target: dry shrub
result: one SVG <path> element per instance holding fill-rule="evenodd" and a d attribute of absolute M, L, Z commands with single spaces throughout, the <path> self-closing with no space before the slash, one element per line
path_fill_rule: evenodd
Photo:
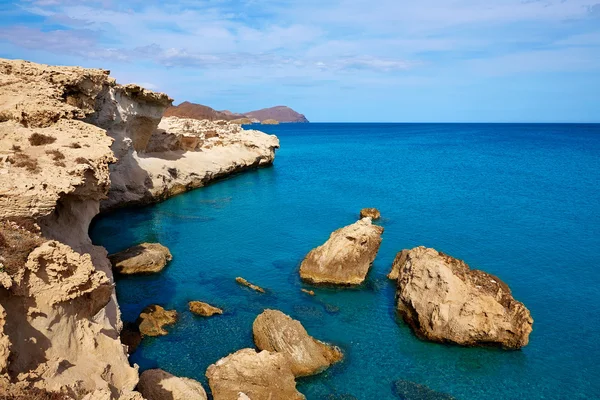
<path fill-rule="evenodd" d="M 51 136 L 37 133 L 33 133 L 29 138 L 29 141 L 32 146 L 39 146 L 54 143 L 56 140 L 56 138 Z"/>
<path fill-rule="evenodd" d="M 14 221 L 3 220 L 0 223 L 0 259 L 2 257 L 5 270 L 9 275 L 13 275 L 23 268 L 31 251 L 43 243 L 43 238 L 37 232 L 38 228 L 33 221 L 29 220 Z"/>
<path fill-rule="evenodd" d="M 89 164 L 89 160 L 83 157 L 77 157 L 75 161 L 79 164 Z"/>
<path fill-rule="evenodd" d="M 41 389 L 33 388 L 25 389 L 9 388 L 4 391 L 0 387 L 0 400 L 69 400 L 72 398 L 63 394 L 51 392 Z"/>
<path fill-rule="evenodd" d="M 39 169 L 37 160 L 33 159 L 26 154 L 22 153 L 17 153 L 9 157 L 9 161 L 12 165 L 16 167 L 23 168 L 31 172 L 38 172 Z"/>
<path fill-rule="evenodd" d="M 79 143 L 74 142 L 70 144 L 69 147 L 74 149 L 78 149 L 82 147 Z"/>
<path fill-rule="evenodd" d="M 55 150 L 49 150 L 45 153 L 51 156 L 52 156 L 53 161 L 57 161 L 64 160 L 65 158 L 64 154 L 59 150 Z"/>
<path fill-rule="evenodd" d="M 19 146 L 15 144 L 13 144 L 11 148 L 12 151 L 16 152 L 20 152 L 21 150 L 21 146 Z"/>

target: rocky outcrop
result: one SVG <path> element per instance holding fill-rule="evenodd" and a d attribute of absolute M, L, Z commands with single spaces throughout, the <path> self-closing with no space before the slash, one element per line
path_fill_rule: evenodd
<path fill-rule="evenodd" d="M 293 374 L 284 355 L 279 353 L 271 353 L 265 350 L 258 353 L 252 349 L 242 349 L 220 360 L 208 367 L 206 374 L 214 400 L 237 400 L 243 395 L 251 399 L 290 400 L 306 399 L 297 389 Z"/>
<path fill-rule="evenodd" d="M 473 270 L 464 262 L 430 248 L 419 247 L 409 251 L 404 264 L 399 270 L 397 297 L 397 309 L 404 319 L 413 329 L 416 334 L 425 339 L 440 342 L 449 342 L 469 346 L 481 345 L 490 346 L 498 346 L 508 349 L 517 349 L 527 345 L 533 322 L 529 310 L 521 303 L 514 299 L 508 286 L 497 277 L 478 270 Z"/>
<path fill-rule="evenodd" d="M 314 339 L 307 332 L 300 322 L 276 310 L 266 310 L 256 318 L 253 324 L 253 333 L 254 341 L 258 349 L 280 353 L 284 355 L 292 371 L 296 377 L 318 374 L 333 364 L 343 359 L 343 354 L 339 348 Z"/>
<path fill-rule="evenodd" d="M 266 292 L 263 288 L 253 284 L 249 282 L 245 279 L 241 277 L 237 277 L 236 280 L 237 283 L 243 286 L 245 286 L 251 289 L 260 293 L 266 293 Z"/>
<path fill-rule="evenodd" d="M 187 118 L 212 121 L 225 120 L 232 120 L 244 118 L 244 115 L 233 113 L 229 111 L 218 111 L 208 106 L 185 101 L 176 106 L 169 107 L 165 112 L 165 117 L 172 117 Z"/>
<path fill-rule="evenodd" d="M 158 369 L 145 370 L 141 375 L 137 389 L 143 396 L 147 400 L 206 400 L 207 396 L 205 391 L 201 384 L 193 379 L 177 377 L 165 371 Z"/>
<path fill-rule="evenodd" d="M 152 305 L 145 308 L 140 314 L 138 321 L 139 330 L 142 336 L 164 336 L 169 333 L 163 328 L 168 325 L 176 324 L 178 316 L 176 310 L 166 310 L 162 307 L 158 305 Z"/>
<path fill-rule="evenodd" d="M 360 212 L 360 219 L 362 219 L 368 217 L 374 220 L 380 219 L 381 215 L 379 210 L 375 208 L 362 208 Z"/>
<path fill-rule="evenodd" d="M 400 272 L 401 267 L 402 268 L 406 261 L 408 254 L 410 250 L 406 249 L 403 250 L 399 252 L 398 252 L 393 262 L 391 270 L 389 274 L 387 275 L 388 279 L 393 280 L 397 280 L 399 276 Z"/>
<path fill-rule="evenodd" d="M 279 122 L 302 123 L 307 123 L 309 122 L 303 114 L 301 114 L 286 106 L 277 106 L 245 113 L 244 114 L 246 117 L 260 121 L 271 119 L 275 120 Z"/>
<path fill-rule="evenodd" d="M 357 285 L 364 281 L 372 263 L 376 256 L 382 239 L 383 227 L 373 225 L 370 218 L 365 218 L 353 224 L 339 229 L 332 233 L 327 242 L 309 252 L 303 261 L 300 268 L 300 275 L 303 280 L 316 284 Z"/>
<path fill-rule="evenodd" d="M 111 175 L 112 184 L 108 199 L 102 203 L 103 209 L 109 209 L 125 205 L 144 204 L 160 201 L 189 190 L 203 186 L 215 180 L 244 170 L 272 165 L 279 142 L 277 137 L 253 130 L 243 130 L 240 125 L 221 121 L 214 122 L 170 117 L 162 120 L 149 140 L 148 145 L 142 153 L 129 148 L 120 151 L 125 152 L 118 163 L 112 168 Z M 126 147 L 128 143 L 126 138 L 117 138 L 116 143 L 122 142 L 122 147 Z"/>
<path fill-rule="evenodd" d="M 143 274 L 150 274 L 162 271 L 168 262 L 172 260 L 172 256 L 168 248 L 158 243 L 143 243 L 114 254 L 108 256 L 111 262 L 114 270 L 120 274 L 126 275 Z"/>
<path fill-rule="evenodd" d="M 215 307 L 203 302 L 197 301 L 192 301 L 188 303 L 189 310 L 196 315 L 207 317 L 214 316 L 212 315 L 219 314 L 219 315 L 223 314 L 223 310 L 219 308 Z"/>
<path fill-rule="evenodd" d="M 264 125 L 277 125 L 280 123 L 277 120 L 273 119 L 268 119 L 261 121 L 261 124 Z"/>

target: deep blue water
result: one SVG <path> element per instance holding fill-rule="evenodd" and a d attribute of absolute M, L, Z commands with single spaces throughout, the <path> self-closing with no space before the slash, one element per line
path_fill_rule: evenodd
<path fill-rule="evenodd" d="M 341 346 L 346 360 L 318 376 L 299 380 L 299 390 L 310 399 L 341 399 L 343 394 L 362 399 L 394 399 L 393 382 L 402 378 L 463 399 L 581 399 L 600 397 L 600 125 L 412 124 L 308 124 L 259 127 L 280 137 L 281 145 L 273 167 L 239 175 L 147 208 L 120 211 L 99 218 L 90 231 L 95 242 L 114 252 L 143 241 L 156 241 L 170 247 L 175 259 L 160 275 L 118 279 L 117 292 L 124 319 L 132 322 L 146 305 L 157 303 L 180 312 L 180 320 L 165 338 L 147 339 L 131 359 L 143 369 L 157 367 L 207 383 L 204 374 L 207 366 L 239 348 L 253 347 L 251 324 L 264 308 L 277 308 L 301 321 L 312 336 Z M 434 247 L 500 277 L 512 288 L 514 296 L 529 308 L 535 321 L 529 345 L 520 351 L 468 348 L 419 341 L 394 313 L 394 285 L 385 278 L 397 251 L 419 245 Z M 358 289 L 317 289 L 315 298 L 300 293 L 299 264 L 308 251 L 324 242 L 333 230 L 356 221 L 362 207 L 379 207 L 385 229 L 382 246 L 366 283 Z M 225 315 L 203 320 L 186 311 L 189 300 L 203 300 L 224 308 Z M 238 275 L 269 290 L 264 296 L 235 284 Z"/>

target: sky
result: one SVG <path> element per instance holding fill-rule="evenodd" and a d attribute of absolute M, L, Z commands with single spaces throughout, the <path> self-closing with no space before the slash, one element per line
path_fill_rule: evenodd
<path fill-rule="evenodd" d="M 151 89 L 168 93 L 177 103 L 190 101 L 237 112 L 243 112 L 278 105 L 288 105 L 315 122 L 600 122 L 600 0 L 295 0 L 176 0 L 166 1 L 144 0 L 0 0 L 0 57 L 61 65 L 72 65 L 108 69 L 120 83 L 137 83 Z"/>

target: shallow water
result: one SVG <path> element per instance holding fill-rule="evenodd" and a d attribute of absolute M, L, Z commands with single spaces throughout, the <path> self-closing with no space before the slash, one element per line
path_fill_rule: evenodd
<path fill-rule="evenodd" d="M 179 311 L 181 319 L 164 338 L 146 339 L 131 359 L 143 369 L 159 367 L 177 375 L 188 376 L 206 383 L 204 375 L 207 366 L 239 348 L 253 347 L 251 324 L 264 308 L 277 308 L 301 321 L 313 337 L 340 345 L 346 354 L 345 361 L 314 377 L 298 380 L 298 388 L 310 399 L 340 399 L 349 394 L 358 399 L 394 399 L 393 382 L 402 378 L 463 399 L 583 399 L 600 397 L 600 286 L 600 125 L 324 124 L 261 126 L 261 130 L 279 135 L 282 145 L 273 167 L 242 174 L 150 207 L 116 212 L 97 219 L 90 232 L 94 241 L 113 252 L 143 241 L 157 241 L 169 247 L 175 259 L 160 275 L 118 279 L 117 292 L 124 320 L 132 322 L 146 305 L 156 303 Z M 529 345 L 520 351 L 468 348 L 419 341 L 394 313 L 394 285 L 385 278 L 397 251 L 419 245 L 434 247 L 502 278 L 531 312 L 535 322 Z M 317 288 L 315 298 L 300 292 L 299 263 L 310 249 L 323 243 L 334 229 L 355 222 L 362 207 L 379 207 L 385 232 L 381 249 L 365 284 L 361 288 L 340 290 Z M 191 315 L 186 308 L 189 300 L 201 300 L 224 308 L 225 315 L 206 319 Z M 269 290 L 264 296 L 235 284 L 238 275 Z"/>

